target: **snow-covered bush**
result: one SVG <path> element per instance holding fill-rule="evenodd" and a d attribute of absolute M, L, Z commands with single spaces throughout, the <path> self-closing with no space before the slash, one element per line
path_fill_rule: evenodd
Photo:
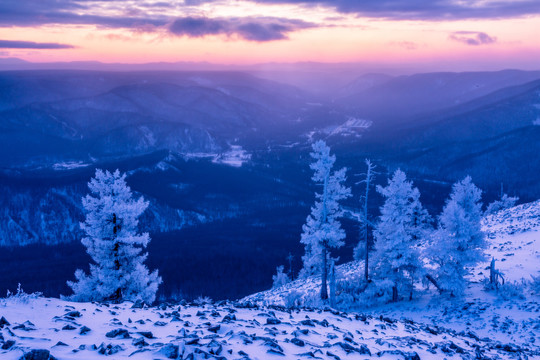
<path fill-rule="evenodd" d="M 211 304 L 213 303 L 213 301 L 210 297 L 206 296 L 200 296 L 193 300 L 193 303 L 199 306 L 201 306 Z"/>
<path fill-rule="evenodd" d="M 506 194 L 503 194 L 499 200 L 496 200 L 489 204 L 485 212 L 486 215 L 494 214 L 499 211 L 513 207 L 514 207 L 519 199 L 519 197 L 510 197 Z"/>
<path fill-rule="evenodd" d="M 501 299 L 506 300 L 519 299 L 521 300 L 526 299 L 524 293 L 526 286 L 526 282 L 508 282 L 498 287 L 497 293 Z"/>
<path fill-rule="evenodd" d="M 20 283 L 19 283 L 17 288 L 17 292 L 14 293 L 9 290 L 7 290 L 6 298 L 4 299 L 3 300 L 4 305 L 8 302 L 12 303 L 25 304 L 29 303 L 32 300 L 34 300 L 44 295 L 40 292 L 36 292 L 28 294 L 22 288 Z"/>
<path fill-rule="evenodd" d="M 533 294 L 540 295 L 540 275 L 536 276 L 530 276 L 532 277 L 532 281 L 530 283 L 530 287 L 533 293 Z"/>
<path fill-rule="evenodd" d="M 293 291 L 288 292 L 286 296 L 284 298 L 284 303 L 285 307 L 290 308 L 296 308 L 300 307 L 304 305 L 303 297 L 303 293 L 299 291 L 295 290 L 291 290 Z"/>
<path fill-rule="evenodd" d="M 271 276 L 273 280 L 273 284 L 272 288 L 277 288 L 282 286 L 290 282 L 291 280 L 288 274 L 283 272 L 284 270 L 284 266 L 278 266 L 276 269 L 276 275 Z"/>
<path fill-rule="evenodd" d="M 100 301 L 109 300 L 119 302 L 126 300 L 136 301 L 141 300 L 147 303 L 153 303 L 159 285 L 162 281 L 158 274 L 157 270 L 151 273 L 144 264 L 147 254 L 141 252 L 148 244 L 150 240 L 148 233 L 138 233 L 138 217 L 149 207 L 142 197 L 134 200 L 131 190 L 127 185 L 125 180 L 126 176 L 117 170 L 113 173 L 98 169 L 88 185 L 91 193 L 83 198 L 83 207 L 86 213 L 86 220 L 80 225 L 86 236 L 81 240 L 95 264 L 90 264 L 90 275 L 85 274 L 81 269 L 75 272 L 76 281 L 68 281 L 68 285 L 72 288 L 74 293 L 69 299 L 76 301 Z"/>

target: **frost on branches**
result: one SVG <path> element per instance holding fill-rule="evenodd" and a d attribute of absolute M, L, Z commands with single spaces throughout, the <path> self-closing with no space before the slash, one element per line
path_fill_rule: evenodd
<path fill-rule="evenodd" d="M 321 293 L 321 299 L 328 299 L 327 280 L 329 253 L 330 249 L 342 247 L 345 234 L 338 219 L 344 214 L 339 202 L 351 196 L 350 189 L 342 184 L 346 181 L 346 168 L 335 171 L 332 171 L 336 159 L 334 155 L 330 155 L 330 149 L 324 141 L 317 141 L 313 146 L 311 157 L 315 160 L 309 167 L 315 172 L 311 179 L 322 188 L 322 192 L 316 194 L 316 203 L 311 209 L 311 213 L 308 217 L 301 236 L 301 241 L 305 246 L 305 254 L 303 258 L 303 268 L 300 274 L 301 277 L 320 273 L 322 278 Z"/>
<path fill-rule="evenodd" d="M 407 181 L 405 173 L 400 170 L 396 170 L 386 187 L 377 186 L 377 191 L 387 199 L 381 208 L 381 216 L 374 232 L 375 242 L 374 267 L 374 276 L 380 279 L 390 280 L 392 284 L 392 301 L 398 301 L 398 292 L 404 293 L 411 297 L 415 281 L 419 278 L 422 268 L 419 248 L 429 231 L 430 216 L 420 203 L 420 194 L 418 189 L 413 187 L 411 182 Z"/>
<path fill-rule="evenodd" d="M 146 209 L 148 204 L 142 197 L 137 200 L 133 198 L 131 190 L 127 185 L 125 179 L 126 175 L 121 173 L 117 170 L 113 173 L 98 169 L 88 185 L 91 193 L 82 199 L 83 207 L 86 213 L 86 220 L 80 225 L 86 236 L 81 240 L 95 264 L 90 264 L 90 275 L 85 274 L 82 270 L 76 270 L 75 275 L 77 281 L 68 283 L 74 293 L 70 299 L 77 301 L 111 301 L 120 302 L 124 300 L 141 300 L 147 303 L 153 303 L 159 285 L 162 281 L 158 274 L 157 270 L 150 273 L 148 269 L 143 263 L 148 255 L 141 251 L 146 247 L 150 240 L 148 233 L 137 233 L 138 218 Z"/>
<path fill-rule="evenodd" d="M 465 179 L 453 185 L 452 192 L 439 218 L 439 229 L 434 233 L 433 242 L 430 250 L 430 257 L 438 266 L 436 273 L 437 282 L 440 287 L 455 296 L 462 295 L 466 285 L 465 276 L 468 272 L 467 268 L 484 259 L 484 250 L 487 245 L 484 234 L 481 229 L 482 208 L 481 197 L 481 191 L 472 182 L 471 177 L 467 176 Z"/>

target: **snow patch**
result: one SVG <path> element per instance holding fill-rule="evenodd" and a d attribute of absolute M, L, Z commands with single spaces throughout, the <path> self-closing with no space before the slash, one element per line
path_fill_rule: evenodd
<path fill-rule="evenodd" d="M 89 166 L 90 164 L 82 162 L 83 161 L 76 161 L 68 162 L 70 161 L 66 162 L 62 162 L 58 163 L 52 165 L 53 170 L 60 171 L 70 170 L 79 168 L 83 168 Z"/>

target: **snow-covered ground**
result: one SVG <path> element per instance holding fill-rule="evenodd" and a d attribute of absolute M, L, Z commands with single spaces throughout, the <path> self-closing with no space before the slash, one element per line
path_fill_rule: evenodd
<path fill-rule="evenodd" d="M 540 354 L 530 346 L 504 344 L 488 339 L 480 339 L 473 333 L 447 330 L 436 325 L 426 325 L 412 321 L 397 321 L 385 317 L 342 313 L 334 311 L 289 310 L 277 308 L 244 308 L 238 304 L 224 303 L 217 305 L 175 305 L 140 309 L 127 302 L 119 305 L 106 305 L 90 303 L 73 303 L 54 299 L 38 298 L 25 303 L 8 300 L 0 310 L 3 317 L 0 321 L 0 359 L 15 360 L 29 353 L 45 355 L 49 352 L 55 359 L 100 359 L 108 355 L 112 358 L 151 359 L 311 359 L 367 359 L 371 358 L 394 359 L 533 359 Z"/>
<path fill-rule="evenodd" d="M 471 270 L 471 282 L 463 299 L 440 297 L 434 289 L 425 290 L 420 286 L 413 301 L 404 301 L 397 304 L 389 304 L 372 308 L 355 310 L 375 316 L 381 315 L 397 319 L 408 319 L 432 326 L 437 325 L 459 332 L 472 332 L 481 338 L 485 337 L 499 342 L 516 344 L 540 350 L 540 296 L 531 293 L 530 289 L 521 286 L 522 281 L 531 281 L 531 275 L 540 276 L 540 201 L 525 204 L 484 217 L 483 227 L 491 246 L 486 250 L 487 260 Z M 273 304 L 284 305 L 292 298 L 315 296 L 320 290 L 320 279 L 316 277 L 294 281 L 282 287 L 249 296 L 242 300 L 265 305 Z M 496 261 L 496 268 L 502 272 L 507 283 L 516 284 L 517 293 L 485 291 L 485 282 L 489 275 L 489 263 L 493 257 Z M 343 278 L 352 277 L 357 274 L 362 274 L 364 269 L 363 262 L 353 262 L 337 266 L 337 274 Z"/>
<path fill-rule="evenodd" d="M 441 297 L 432 290 L 419 289 L 414 300 L 344 313 L 333 310 L 289 309 L 280 306 L 291 293 L 318 293 L 319 279 L 298 280 L 275 290 L 255 294 L 236 303 L 163 305 L 149 308 L 133 308 L 129 302 L 117 305 L 69 302 L 57 299 L 13 297 L 0 300 L 0 359 L 20 359 L 25 353 L 28 359 L 47 359 L 49 355 L 57 359 L 99 359 L 105 357 L 139 359 L 305 359 L 410 359 L 540 359 L 540 297 L 527 292 L 509 299 L 493 291 L 485 291 L 483 282 L 487 274 L 487 262 L 473 269 L 471 283 L 463 300 Z M 497 268 L 503 272 L 507 281 L 526 279 L 540 269 L 540 201 L 516 207 L 485 218 L 484 228 L 491 243 L 488 254 L 496 259 Z M 354 262 L 338 266 L 341 276 L 363 271 L 362 263 Z"/>

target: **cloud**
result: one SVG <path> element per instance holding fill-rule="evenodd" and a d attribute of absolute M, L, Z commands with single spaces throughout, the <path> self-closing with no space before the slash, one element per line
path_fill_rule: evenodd
<path fill-rule="evenodd" d="M 209 35 L 224 35 L 231 36 L 235 35 L 242 39 L 251 41 L 262 42 L 287 39 L 289 33 L 299 30 L 316 26 L 315 24 L 293 19 L 288 19 L 264 17 L 227 18 L 187 17 L 177 19 L 171 23 L 168 29 L 170 33 L 178 36 L 197 37 L 203 37 Z"/>
<path fill-rule="evenodd" d="M 18 41 L 4 40 L 0 40 L 0 48 L 9 49 L 67 49 L 74 48 L 74 46 L 66 44 L 54 43 L 40 43 L 28 41 Z"/>
<path fill-rule="evenodd" d="M 390 42 L 391 45 L 397 46 L 403 48 L 407 50 L 415 50 L 418 48 L 418 44 L 414 42 L 408 41 L 398 41 L 396 42 Z"/>
<path fill-rule="evenodd" d="M 498 40 L 494 37 L 492 37 L 487 34 L 483 32 L 465 31 L 458 31 L 450 34 L 449 37 L 452 40 L 473 46 L 484 45 L 494 43 Z"/>
<path fill-rule="evenodd" d="M 355 13 L 361 16 L 399 20 L 448 20 L 471 19 L 502 18 L 508 18 L 540 14 L 540 0 L 469 0 L 465 1 L 445 0 L 252 0 L 259 3 L 282 4 L 296 4 L 312 6 L 326 6 L 343 13 Z"/>

